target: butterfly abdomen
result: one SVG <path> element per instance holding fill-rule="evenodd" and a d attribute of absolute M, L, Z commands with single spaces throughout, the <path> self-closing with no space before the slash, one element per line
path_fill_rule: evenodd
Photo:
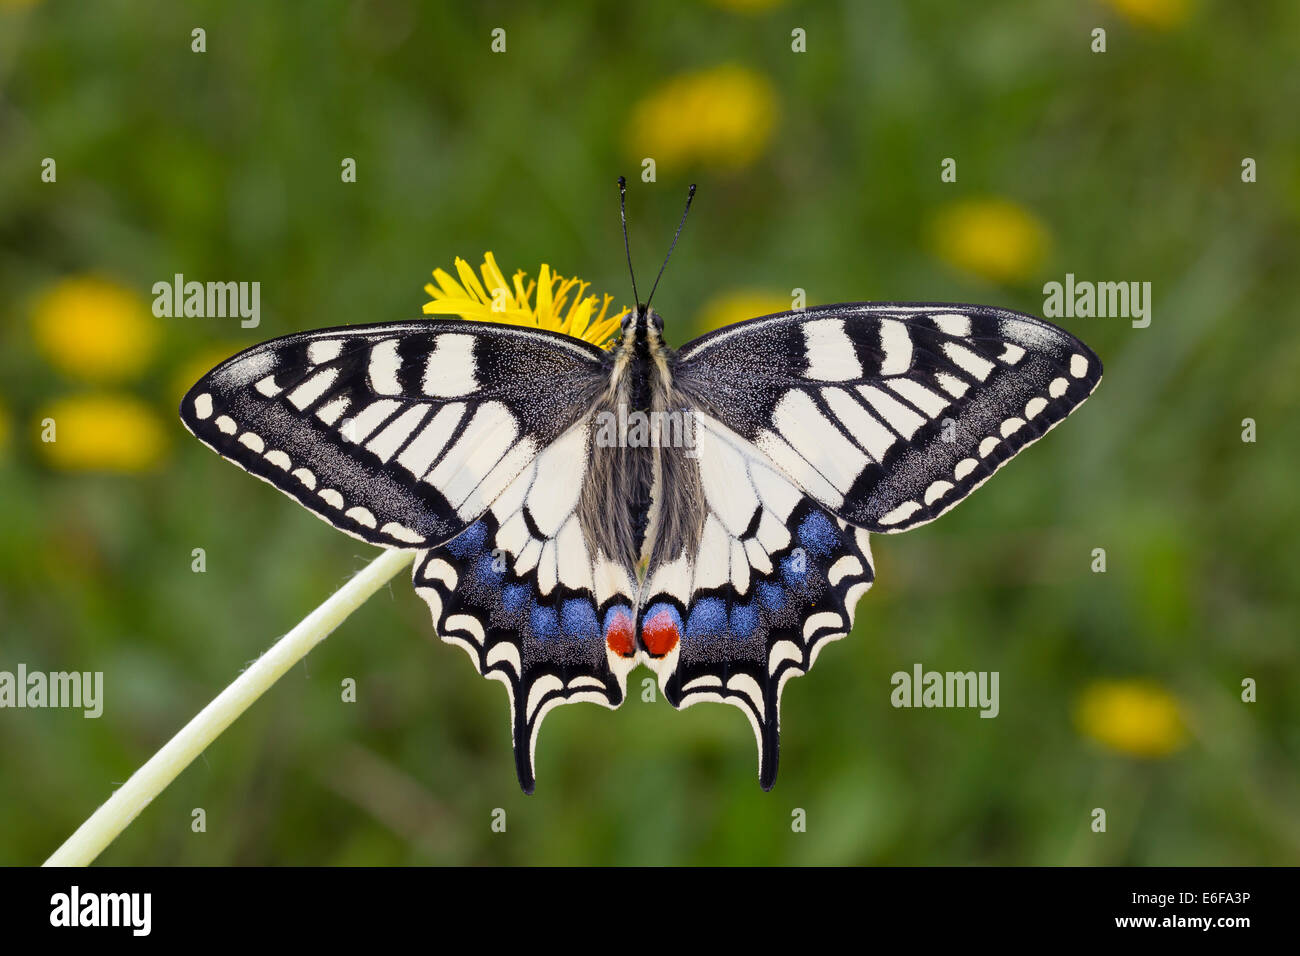
<path fill-rule="evenodd" d="M 588 547 L 594 553 L 602 553 L 630 567 L 635 567 L 645 530 L 644 521 L 639 517 L 645 506 L 641 502 L 647 498 L 650 468 L 643 449 L 629 447 L 619 434 L 629 412 L 627 389 L 620 388 L 606 395 L 592 411 L 588 436 L 588 465 L 584 478 L 577 511 Z"/>

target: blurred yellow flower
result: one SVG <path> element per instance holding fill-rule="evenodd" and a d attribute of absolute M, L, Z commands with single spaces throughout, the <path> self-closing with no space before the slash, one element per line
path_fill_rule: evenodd
<path fill-rule="evenodd" d="M 699 332 L 708 332 L 737 322 L 792 309 L 793 301 L 790 295 L 754 290 L 736 290 L 717 295 L 706 302 L 699 313 L 698 326 Z"/>
<path fill-rule="evenodd" d="M 56 368 L 73 377 L 93 382 L 118 382 L 135 376 L 143 370 L 153 355 L 159 330 L 145 300 L 133 291 L 106 279 L 90 276 L 64 278 L 39 296 L 34 304 L 32 316 L 34 337 L 37 347 Z"/>
<path fill-rule="evenodd" d="M 1139 25 L 1161 29 L 1171 29 L 1186 21 L 1191 11 L 1191 0 L 1108 0 L 1109 5 L 1133 22 Z"/>
<path fill-rule="evenodd" d="M 934 219 L 931 230 L 932 244 L 937 255 L 952 266 L 996 282 L 1011 283 L 1025 280 L 1032 275 L 1044 256 L 1049 240 L 1046 229 L 1029 211 L 1014 202 L 998 198 L 960 200 L 943 208 Z"/>
<path fill-rule="evenodd" d="M 122 392 L 60 398 L 44 409 L 36 421 L 36 441 L 47 463 L 59 469 L 134 473 L 150 469 L 161 461 L 166 442 L 162 420 L 152 407 L 131 395 Z M 53 441 L 43 440 L 49 429 L 47 419 L 53 422 Z"/>
<path fill-rule="evenodd" d="M 465 319 L 521 325 L 561 333 L 607 348 L 628 309 L 609 315 L 613 296 L 605 295 L 601 301 L 585 292 L 590 284 L 577 279 L 562 277 L 544 263 L 540 266 L 538 282 L 525 281 L 526 272 L 518 269 L 509 285 L 489 250 L 481 267 L 482 283 L 466 260 L 456 257 L 455 262 L 459 282 L 443 269 L 433 270 L 434 281 L 423 288 L 433 298 L 422 307 L 427 315 L 457 315 Z"/>
<path fill-rule="evenodd" d="M 1156 684 L 1144 680 L 1128 679 L 1095 682 L 1086 688 L 1078 700 L 1075 712 L 1076 726 L 1082 734 L 1113 750 L 1132 756 L 1153 758 L 1166 756 L 1186 745 L 1187 733 L 1178 702 L 1168 691 Z"/>
<path fill-rule="evenodd" d="M 653 157 L 658 167 L 678 168 L 697 161 L 735 169 L 752 163 L 767 145 L 775 125 L 776 97 L 770 83 L 760 74 L 740 66 L 724 65 L 675 77 L 633 106 L 629 128 L 630 143 L 636 158 Z"/>

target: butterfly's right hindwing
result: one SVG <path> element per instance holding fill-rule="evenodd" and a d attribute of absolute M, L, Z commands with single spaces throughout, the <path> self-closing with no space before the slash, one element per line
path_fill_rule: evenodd
<path fill-rule="evenodd" d="M 337 528 L 375 545 L 403 549 L 426 548 L 446 540 L 467 528 L 536 456 L 589 409 L 605 382 L 602 350 L 563 336 L 495 324 L 435 320 L 321 330 L 274 339 L 242 352 L 209 372 L 188 393 L 180 406 L 183 423 L 201 440 L 224 457 L 270 483 Z"/>
<path fill-rule="evenodd" d="M 679 553 L 649 565 L 638 614 L 644 662 L 658 673 L 664 697 L 678 709 L 704 700 L 736 705 L 749 719 L 758 744 L 760 784 L 766 789 L 774 784 L 778 763 L 781 697 L 787 681 L 810 670 L 826 643 L 842 638 L 852 629 L 856 604 L 875 579 L 867 532 L 838 520 L 796 487 L 752 445 L 706 414 L 697 411 L 694 453 L 700 475 L 704 521 L 702 533 Z"/>

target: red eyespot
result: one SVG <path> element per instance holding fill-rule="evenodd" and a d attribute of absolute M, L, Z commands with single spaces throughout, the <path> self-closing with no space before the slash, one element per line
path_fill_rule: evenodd
<path fill-rule="evenodd" d="M 661 657 L 671 652 L 678 644 L 680 637 L 677 625 L 673 615 L 666 609 L 644 619 L 642 630 L 642 642 L 652 656 Z"/>
<path fill-rule="evenodd" d="M 631 616 L 626 610 L 619 608 L 611 611 L 606 617 L 605 640 L 610 650 L 622 657 L 629 658 L 635 654 L 634 630 Z"/>

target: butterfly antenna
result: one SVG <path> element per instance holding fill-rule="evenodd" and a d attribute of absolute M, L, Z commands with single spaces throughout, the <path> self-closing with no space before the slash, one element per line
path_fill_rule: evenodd
<path fill-rule="evenodd" d="M 689 187 L 688 195 L 683 213 L 672 242 L 647 300 L 646 307 L 648 309 L 659 281 L 662 276 L 671 255 L 684 226 L 696 189 L 696 185 L 692 183 Z"/>
<path fill-rule="evenodd" d="M 635 277 L 630 252 L 626 214 L 626 178 L 620 175 L 617 179 L 620 193 L 620 211 L 627 258 L 634 294 L 634 302 L 639 306 L 640 300 L 636 290 Z"/>

